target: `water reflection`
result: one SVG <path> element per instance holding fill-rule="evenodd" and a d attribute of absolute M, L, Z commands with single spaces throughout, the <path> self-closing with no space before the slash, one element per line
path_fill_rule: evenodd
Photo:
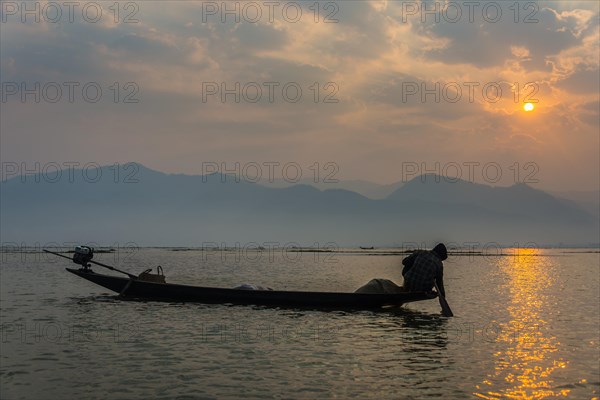
<path fill-rule="evenodd" d="M 434 371 L 441 373 L 452 365 L 455 361 L 447 352 L 448 341 L 447 318 L 442 318 L 437 315 L 432 315 L 414 312 L 409 312 L 405 314 L 401 320 L 403 335 L 403 343 L 402 350 L 405 354 L 405 365 L 412 373 L 416 373 L 423 380 L 423 373 L 430 374 Z M 438 390 L 444 391 L 443 385 L 436 385 Z M 430 381 L 428 386 L 432 386 Z"/>
<path fill-rule="evenodd" d="M 553 389 L 553 371 L 566 367 L 567 363 L 556 355 L 560 343 L 555 336 L 549 334 L 549 315 L 552 309 L 547 294 L 551 292 L 557 283 L 555 277 L 550 273 L 552 269 L 548 258 L 542 256 L 541 251 L 536 249 L 514 249 L 511 256 L 502 258 L 499 265 L 509 278 L 505 287 L 500 289 L 508 292 L 510 301 L 506 304 L 509 320 L 498 324 L 495 339 L 497 351 L 493 355 L 495 359 L 495 368 L 481 384 L 475 386 L 477 390 L 474 394 L 481 398 L 490 399 L 506 398 L 515 399 L 536 399 L 566 397 L 569 393 L 569 389 Z"/>

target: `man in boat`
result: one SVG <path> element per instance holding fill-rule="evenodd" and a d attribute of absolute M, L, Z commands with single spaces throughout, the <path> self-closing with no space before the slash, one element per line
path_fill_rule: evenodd
<path fill-rule="evenodd" d="M 443 261 L 447 259 L 447 250 L 444 244 L 440 243 L 434 247 L 431 251 L 423 250 L 416 250 L 409 256 L 404 258 L 402 262 L 404 266 L 402 273 L 404 280 L 403 286 L 406 291 L 413 292 L 422 292 L 431 291 L 436 282 L 441 295 L 445 297 L 445 292 L 443 280 Z"/>
<path fill-rule="evenodd" d="M 443 260 L 447 259 L 447 250 L 444 244 L 440 243 L 430 251 L 426 250 L 416 250 L 409 256 L 404 258 L 402 262 L 404 266 L 402 273 L 404 280 L 403 286 L 399 286 L 390 280 L 386 279 L 373 279 L 355 291 L 356 293 L 389 294 L 407 292 L 427 292 L 431 291 L 435 283 L 437 283 L 441 293 L 445 298 L 445 291 L 443 281 Z"/>

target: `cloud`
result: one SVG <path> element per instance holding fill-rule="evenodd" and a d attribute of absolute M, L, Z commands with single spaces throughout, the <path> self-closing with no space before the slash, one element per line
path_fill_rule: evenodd
<path fill-rule="evenodd" d="M 424 14 L 407 8 L 407 4 L 433 8 L 435 2 L 324 2 L 299 1 L 303 16 L 294 23 L 278 7 L 270 20 L 265 8 L 257 22 L 206 13 L 206 2 L 138 3 L 137 23 L 117 23 L 110 17 L 95 23 L 22 23 L 16 18 L 2 25 L 0 66 L 3 82 L 98 82 L 105 89 L 102 101 L 92 104 L 84 101 L 34 104 L 15 95 L 2 105 L 2 156 L 20 160 L 76 157 L 127 161 L 128 157 L 158 168 L 194 172 L 199 159 L 249 160 L 274 158 L 313 161 L 318 158 L 345 164 L 348 177 L 397 182 L 397 160 L 498 160 L 508 165 L 514 160 L 536 158 L 550 182 L 557 166 L 551 153 L 577 170 L 576 178 L 563 178 L 560 184 L 586 188 L 599 174 L 589 168 L 599 156 L 590 151 L 590 138 L 598 129 L 598 91 L 599 49 L 598 4 L 594 2 L 537 2 L 519 3 L 518 23 L 510 2 L 500 3 L 503 17 L 496 23 L 481 11 L 490 2 L 481 2 L 472 23 L 465 8 L 459 22 L 448 22 L 445 14 Z M 302 88 L 302 98 L 296 103 L 282 96 L 282 88 L 291 82 Z M 127 81 L 138 85 L 137 104 L 122 103 Z M 500 99 L 492 103 L 481 91 L 488 84 L 503 91 Z M 539 100 L 533 113 L 523 114 L 522 103 L 529 94 Z M 220 93 L 206 97 L 206 83 L 216 83 Z M 268 96 L 267 82 L 277 82 L 274 102 Z M 438 94 L 421 97 L 421 90 L 438 86 Z M 119 102 L 112 101 L 114 82 L 120 84 Z M 417 84 L 418 93 L 406 96 L 407 85 Z M 474 101 L 467 96 L 471 83 L 477 83 Z M 239 83 L 239 93 L 222 97 L 221 89 L 235 90 Z M 258 85 L 264 93 L 257 101 L 250 100 Z M 462 91 L 459 101 L 454 101 L 457 87 Z M 31 149 L 31 143 L 40 143 L 41 149 Z M 523 23 L 528 15 L 537 22 Z M 338 102 L 324 102 L 329 95 Z"/>
<path fill-rule="evenodd" d="M 593 69 L 581 70 L 574 72 L 564 79 L 557 82 L 556 86 L 564 90 L 574 93 L 595 94 L 597 95 L 600 91 L 600 70 L 597 68 Z"/>
<path fill-rule="evenodd" d="M 413 34 L 418 35 L 418 39 L 411 42 L 410 55 L 423 63 L 435 61 L 451 66 L 455 64 L 459 67 L 472 66 L 478 69 L 486 69 L 500 66 L 515 58 L 524 59 L 523 54 L 527 54 L 526 60 L 521 60 L 521 65 L 529 70 L 548 70 L 547 59 L 582 42 L 590 34 L 594 34 L 593 30 L 597 23 L 597 10 L 580 10 L 558 11 L 552 8 L 557 6 L 552 2 L 531 2 L 519 4 L 518 13 L 514 3 L 490 2 L 465 3 L 457 2 L 397 2 L 391 7 L 390 18 L 394 19 L 399 27 L 409 26 Z M 516 48 L 522 51 L 515 55 Z M 401 37 L 408 38 L 405 32 Z"/>

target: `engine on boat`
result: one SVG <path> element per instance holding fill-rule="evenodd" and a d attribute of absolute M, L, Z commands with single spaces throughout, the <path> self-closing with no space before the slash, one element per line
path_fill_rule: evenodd
<path fill-rule="evenodd" d="M 81 265 L 85 267 L 89 267 L 89 262 L 93 257 L 93 248 L 86 246 L 76 246 L 75 251 L 73 257 L 73 262 L 77 264 Z"/>

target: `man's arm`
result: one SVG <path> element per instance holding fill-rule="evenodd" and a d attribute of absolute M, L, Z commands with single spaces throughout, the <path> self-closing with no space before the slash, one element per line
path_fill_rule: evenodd
<path fill-rule="evenodd" d="M 445 291 L 443 279 L 443 264 L 441 268 L 440 268 L 438 273 L 435 279 L 437 284 L 440 291 L 440 294 L 445 297 Z"/>

